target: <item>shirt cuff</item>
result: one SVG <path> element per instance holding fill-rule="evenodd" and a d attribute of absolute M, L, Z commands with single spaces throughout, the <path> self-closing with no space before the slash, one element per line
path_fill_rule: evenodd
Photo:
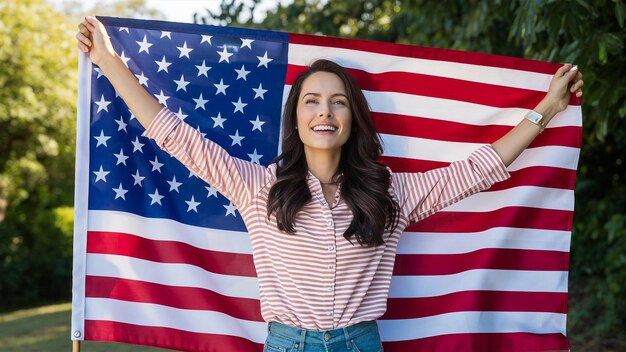
<path fill-rule="evenodd" d="M 149 138 L 154 140 L 159 147 L 163 146 L 166 139 L 170 134 L 182 121 L 173 113 L 168 109 L 164 106 L 157 114 L 143 133 L 142 136 Z"/>
<path fill-rule="evenodd" d="M 475 151 L 470 155 L 469 160 L 479 167 L 484 177 L 485 181 L 492 185 L 510 178 L 510 175 L 500 156 L 496 152 L 491 145 L 485 145 Z"/>

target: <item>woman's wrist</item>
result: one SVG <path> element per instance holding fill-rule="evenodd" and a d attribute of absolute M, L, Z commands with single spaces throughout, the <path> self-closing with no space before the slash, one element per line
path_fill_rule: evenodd
<path fill-rule="evenodd" d="M 542 115 L 543 117 L 542 121 L 544 122 L 544 126 L 548 124 L 551 119 L 559 112 L 558 104 L 552 103 L 548 97 L 545 97 L 533 110 Z"/>

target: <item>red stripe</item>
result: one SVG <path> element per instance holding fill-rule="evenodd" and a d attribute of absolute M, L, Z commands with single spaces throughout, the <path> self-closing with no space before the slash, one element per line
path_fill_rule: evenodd
<path fill-rule="evenodd" d="M 251 277 L 256 277 L 256 273 L 251 255 L 245 254 L 222 252 L 201 249 L 183 242 L 151 240 L 130 234 L 111 232 L 88 231 L 87 253 L 110 254 L 133 257 L 163 263 L 183 263 L 198 266 L 212 273 Z"/>
<path fill-rule="evenodd" d="M 453 100 L 501 108 L 507 108 L 514 107 L 528 109 L 533 109 L 545 96 L 545 92 L 521 88 L 484 83 L 452 78 L 414 73 L 393 71 L 381 73 L 372 73 L 362 70 L 347 68 L 347 70 L 358 83 L 359 87 L 364 90 L 380 92 L 391 92 Z M 302 72 L 306 70 L 307 66 L 289 65 L 286 74 L 285 83 L 291 85 Z"/>
<path fill-rule="evenodd" d="M 395 275 L 446 275 L 460 273 L 468 270 L 481 269 L 520 270 L 553 271 L 568 271 L 569 253 L 556 251 L 496 248 L 484 248 L 473 252 L 456 254 L 405 254 L 397 256 L 393 273 Z"/>
<path fill-rule="evenodd" d="M 85 320 L 85 340 L 96 341 L 110 341 L 134 344 L 139 345 L 156 346 L 169 349 L 187 351 L 237 352 L 246 351 L 256 351 L 260 352 L 263 348 L 262 344 L 255 343 L 244 338 L 235 336 L 214 334 L 198 333 L 163 327 L 143 326 L 118 322 L 104 321 Z"/>
<path fill-rule="evenodd" d="M 570 190 L 574 190 L 576 171 L 568 169 L 544 166 L 533 166 L 510 172 L 511 177 L 505 181 L 494 184 L 489 190 L 482 192 L 496 191 L 508 189 L 521 186 L 534 186 Z M 385 156 L 379 160 L 396 172 L 425 172 L 432 169 L 446 166 L 450 163 L 444 162 L 429 161 L 414 159 L 410 159 Z"/>
<path fill-rule="evenodd" d="M 289 38 L 290 44 L 296 44 L 349 49 L 395 56 L 431 60 L 462 63 L 476 65 L 527 71 L 548 74 L 554 74 L 561 65 L 556 63 L 552 63 L 527 59 L 473 52 L 410 45 L 364 40 L 302 34 L 290 33 Z"/>
<path fill-rule="evenodd" d="M 372 116 L 378 133 L 443 141 L 487 144 L 492 143 L 510 131 L 514 127 L 498 125 L 481 126 L 429 118 L 377 112 L 373 112 Z M 575 148 L 580 148 L 582 127 L 578 126 L 565 126 L 549 128 L 535 138 L 529 147 L 552 146 L 563 146 Z"/>
<path fill-rule="evenodd" d="M 461 233 L 470 232 L 478 232 L 498 227 L 505 227 L 570 231 L 572 230 L 572 223 L 573 211 L 556 210 L 525 207 L 506 207 L 495 211 L 476 213 L 443 211 L 435 214 L 408 227 L 406 231 L 423 232 L 457 232 Z"/>
<path fill-rule="evenodd" d="M 379 319 L 383 320 L 408 319 L 425 317 L 454 312 L 474 311 L 534 312 L 567 313 L 568 294 L 555 292 L 523 292 L 501 291 L 462 291 L 434 297 L 414 298 L 390 298 L 387 302 L 387 312 Z"/>
<path fill-rule="evenodd" d="M 260 312 L 260 301 L 256 299 L 250 299 L 225 296 L 209 290 L 195 287 L 180 287 L 120 278 L 93 276 L 86 276 L 86 297 L 105 298 L 134 302 L 151 303 L 175 308 L 195 310 L 217 311 L 239 319 L 255 321 L 263 321 Z"/>
<path fill-rule="evenodd" d="M 551 334 L 507 333 L 475 333 L 471 334 L 450 334 L 425 338 L 421 339 L 382 343 L 386 352 L 429 351 L 453 351 L 508 352 L 562 350 L 566 351 L 570 349 L 570 344 L 565 336 L 557 333 Z"/>

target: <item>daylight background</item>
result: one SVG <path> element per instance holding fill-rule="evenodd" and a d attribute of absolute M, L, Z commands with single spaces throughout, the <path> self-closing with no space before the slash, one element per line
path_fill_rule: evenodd
<path fill-rule="evenodd" d="M 575 351 L 626 351 L 626 174 L 624 164 L 626 156 L 626 31 L 625 27 L 626 5 L 623 0 L 577 1 L 505 0 L 414 0 L 410 1 L 378 0 L 311 1 L 297 0 L 196 0 L 170 1 L 158 0 L 98 1 L 29 0 L 0 0 L 0 342 L 0 351 L 69 351 L 73 207 L 73 193 L 77 72 L 76 27 L 82 16 L 90 14 L 238 26 L 374 40 L 481 52 L 557 62 L 575 62 L 585 75 L 583 145 L 576 187 L 576 207 L 570 263 L 568 333 Z M 84 343 L 86 351 L 157 351 L 149 348 L 118 344 Z"/>

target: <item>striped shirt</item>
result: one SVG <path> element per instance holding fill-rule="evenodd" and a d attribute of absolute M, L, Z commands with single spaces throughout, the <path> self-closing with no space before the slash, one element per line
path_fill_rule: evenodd
<path fill-rule="evenodd" d="M 262 316 L 265 321 L 274 321 L 305 329 L 329 330 L 379 318 L 385 311 L 397 247 L 402 231 L 410 224 L 425 218 L 443 208 L 509 177 L 503 162 L 490 145 L 486 145 L 473 152 L 467 160 L 454 162 L 446 167 L 422 173 L 393 173 L 390 169 L 391 185 L 389 191 L 401 208 L 398 226 L 392 234 L 385 234 L 385 244 L 374 247 L 361 247 L 354 239 L 352 244 L 342 236 L 352 220 L 352 213 L 341 197 L 340 186 L 331 205 L 326 203 L 319 180 L 309 171 L 306 182 L 313 197 L 297 215 L 294 224 L 296 235 L 282 233 L 273 222 L 267 220 L 267 203 L 269 191 L 276 179 L 276 163 L 266 167 L 233 157 L 218 145 L 205 138 L 195 129 L 184 123 L 165 107 L 157 115 L 143 135 L 154 139 L 158 146 L 181 162 L 199 177 L 209 183 L 237 207 L 247 227 L 251 239 L 252 251 L 258 278 Z"/>

